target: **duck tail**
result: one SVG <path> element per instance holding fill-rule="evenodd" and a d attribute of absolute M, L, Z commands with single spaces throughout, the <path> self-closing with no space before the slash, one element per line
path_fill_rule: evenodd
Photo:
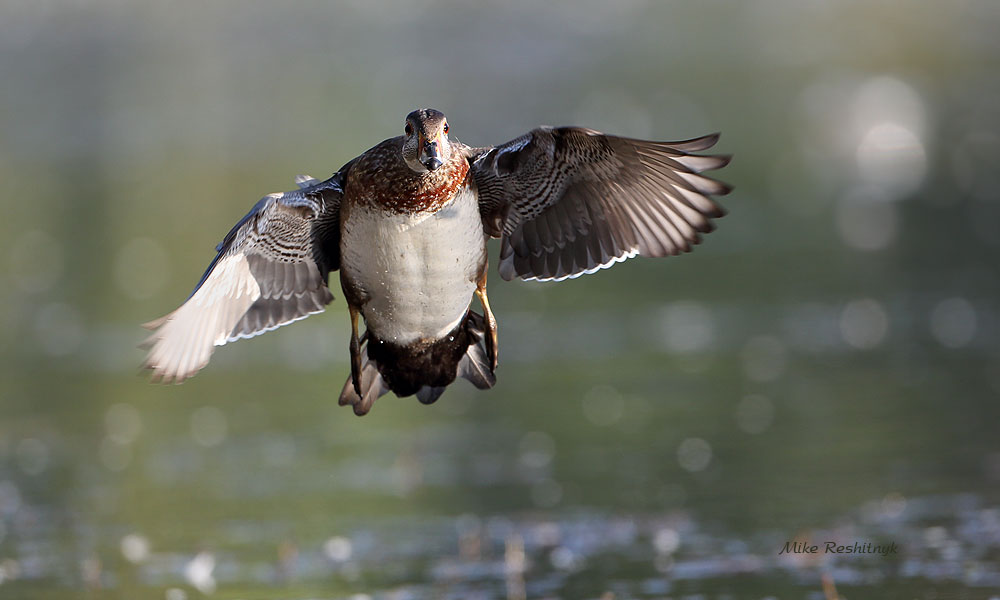
<path fill-rule="evenodd" d="M 450 337 L 454 337 L 459 349 L 465 344 L 465 351 L 458 360 L 455 376 L 469 380 L 477 389 L 488 389 L 494 386 L 496 381 L 495 374 L 490 368 L 484 344 L 484 317 L 474 312 L 469 311 L 464 322 L 458 328 L 464 332 L 464 337 L 453 333 Z M 446 390 L 447 385 L 422 385 L 415 393 L 418 400 L 424 404 L 433 404 Z"/>
<path fill-rule="evenodd" d="M 369 330 L 362 345 L 361 396 L 357 394 L 349 377 L 338 400 L 340 405 L 352 405 L 355 413 L 360 416 L 368 413 L 375 400 L 391 390 L 399 397 L 415 395 L 422 404 L 430 404 L 438 400 L 448 386 L 458 377 L 464 378 L 481 390 L 495 386 L 496 379 L 485 350 L 485 321 L 483 316 L 470 310 L 460 324 L 446 336 L 416 348 L 399 345 L 375 338 Z"/>

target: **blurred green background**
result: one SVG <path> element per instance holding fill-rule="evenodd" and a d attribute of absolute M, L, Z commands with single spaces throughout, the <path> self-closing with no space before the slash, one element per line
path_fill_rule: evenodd
<path fill-rule="evenodd" d="M 4 1 L 0 12 L 0 598 L 243 598 L 829 598 L 833 586 L 847 597 L 986 597 L 1000 592 L 1000 367 L 997 261 L 1000 247 L 1000 5 L 992 1 L 516 2 L 486 9 L 459 1 L 130 3 L 124 0 Z M 288 189 L 299 172 L 323 178 L 368 147 L 401 131 L 404 114 L 426 105 L 447 113 L 453 136 L 470 145 L 500 144 L 540 124 L 576 124 L 634 137 L 677 140 L 722 130 L 719 151 L 736 155 L 719 177 L 736 186 L 719 227 L 690 257 L 635 261 L 560 285 L 491 281 L 490 297 L 500 323 L 500 384 L 485 394 L 460 381 L 432 408 L 386 395 L 363 420 L 334 402 L 347 374 L 347 312 L 334 274 L 335 301 L 325 313 L 254 340 L 220 348 L 208 369 L 182 386 L 152 386 L 138 369 L 142 323 L 171 310 L 188 295 L 227 229 L 264 193 Z M 897 543 L 895 555 L 778 556 L 790 540 Z"/>

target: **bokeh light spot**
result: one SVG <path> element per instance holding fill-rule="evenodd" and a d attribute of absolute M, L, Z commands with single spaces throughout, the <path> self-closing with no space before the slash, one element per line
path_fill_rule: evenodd
<path fill-rule="evenodd" d="M 179 588 L 167 588 L 164 593 L 164 600 L 187 600 L 187 593 L 183 589 Z"/>
<path fill-rule="evenodd" d="M 542 468 L 548 466 L 551 462 L 555 452 L 555 443 L 551 436 L 543 432 L 536 431 L 527 433 L 522 437 L 519 443 L 519 460 L 525 466 L 531 468 Z"/>
<path fill-rule="evenodd" d="M 713 341 L 715 333 L 714 320 L 710 311 L 703 304 L 691 301 L 677 301 L 664 308 L 661 315 L 662 341 L 667 350 L 674 353 L 692 353 L 707 350 Z"/>
<path fill-rule="evenodd" d="M 976 335 L 977 319 L 975 308 L 965 299 L 960 297 L 945 299 L 933 308 L 930 317 L 930 328 L 932 334 L 938 342 L 949 348 L 958 348 L 968 345 Z"/>
<path fill-rule="evenodd" d="M 150 557 L 150 542 L 146 537 L 136 533 L 131 533 L 124 536 L 120 542 L 120 549 L 122 554 L 125 559 L 134 564 L 145 562 Z"/>
<path fill-rule="evenodd" d="M 852 301 L 847 304 L 841 313 L 839 324 L 841 334 L 845 342 L 854 348 L 866 350 L 874 348 L 881 344 L 887 334 L 889 326 L 888 316 L 880 303 L 873 299 L 867 298 Z"/>
<path fill-rule="evenodd" d="M 658 554 L 672 554 L 679 548 L 681 539 L 679 534 L 675 529 L 668 527 L 657 530 L 653 537 L 653 545 Z"/>
<path fill-rule="evenodd" d="M 120 403 L 109 407 L 105 414 L 105 428 L 109 437 L 119 444 L 128 444 L 134 442 L 142 432 L 142 421 L 138 410 L 130 404 Z"/>
<path fill-rule="evenodd" d="M 923 144 L 911 130 L 892 122 L 883 122 L 873 126 L 866 132 L 859 145 L 856 154 L 856 159 L 862 179 L 892 193 L 893 197 L 901 197 L 912 193 L 918 189 L 924 178 L 926 167 L 926 156 Z"/>
<path fill-rule="evenodd" d="M 193 412 L 190 421 L 190 431 L 192 439 L 199 444 L 206 447 L 218 446 L 226 439 L 228 428 L 228 421 L 224 413 L 214 406 L 204 406 Z"/>
<path fill-rule="evenodd" d="M 868 79 L 856 90 L 851 107 L 853 120 L 853 128 L 856 133 L 867 132 L 875 123 L 896 123 L 922 137 L 927 131 L 927 112 L 920 94 L 909 84 L 893 76 L 882 75 Z"/>
<path fill-rule="evenodd" d="M 856 90 L 851 107 L 851 125 L 848 129 L 854 137 L 855 143 L 854 153 L 860 180 L 879 188 L 892 198 L 901 198 L 916 191 L 924 179 L 927 162 L 923 139 L 927 132 L 927 111 L 920 95 L 912 86 L 893 76 L 879 76 L 867 80 Z"/>
<path fill-rule="evenodd" d="M 687 438 L 680 443 L 677 452 L 677 457 L 679 465 L 685 470 L 691 472 L 696 472 L 703 471 L 710 464 L 712 457 L 712 450 L 710 444 L 702 438 Z"/>
<path fill-rule="evenodd" d="M 211 553 L 206 551 L 202 551 L 186 564 L 183 571 L 185 580 L 203 594 L 212 594 L 216 588 L 216 582 L 213 574 L 216 564 L 215 556 Z"/>
<path fill-rule="evenodd" d="M 334 536 L 324 542 L 323 547 L 323 553 L 328 559 L 334 562 L 345 562 L 351 558 L 353 551 L 353 546 L 351 540 L 347 538 L 339 536 Z"/>

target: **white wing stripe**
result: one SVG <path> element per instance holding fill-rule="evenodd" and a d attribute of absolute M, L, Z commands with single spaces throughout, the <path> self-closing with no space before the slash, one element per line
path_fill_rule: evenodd
<path fill-rule="evenodd" d="M 205 282 L 189 300 L 168 316 L 147 342 L 153 343 L 146 365 L 154 370 L 154 378 L 179 382 L 191 375 L 206 364 L 214 346 L 222 345 L 229 341 L 230 333 L 249 308 L 261 295 L 259 285 L 252 275 L 245 254 L 235 254 L 219 261 Z"/>

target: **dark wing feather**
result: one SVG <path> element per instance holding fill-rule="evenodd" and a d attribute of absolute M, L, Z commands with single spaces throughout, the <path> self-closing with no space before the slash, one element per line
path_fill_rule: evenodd
<path fill-rule="evenodd" d="M 718 139 L 717 134 L 679 142 L 657 142 L 609 136 L 596 131 L 573 127 L 553 128 L 543 127 L 495 148 L 478 149 L 472 152 L 472 171 L 478 190 L 482 217 L 487 233 L 502 238 L 499 271 L 503 279 L 559 280 L 589 273 L 634 256 L 666 256 L 686 252 L 714 227 L 711 220 L 726 213 L 711 197 L 729 193 L 729 186 L 700 174 L 727 165 L 730 156 L 692 154 L 712 147 Z"/>
<path fill-rule="evenodd" d="M 154 371 L 153 379 L 181 382 L 206 365 L 215 346 L 262 333 L 321 311 L 333 298 L 327 284 L 329 271 L 339 269 L 339 212 L 345 168 L 323 183 L 301 175 L 295 179 L 301 188 L 292 192 L 270 194 L 262 199 L 232 229 L 218 246 L 216 256 L 185 303 L 169 314 L 145 325 L 155 331 L 143 344 L 150 349 L 145 366 Z"/>

